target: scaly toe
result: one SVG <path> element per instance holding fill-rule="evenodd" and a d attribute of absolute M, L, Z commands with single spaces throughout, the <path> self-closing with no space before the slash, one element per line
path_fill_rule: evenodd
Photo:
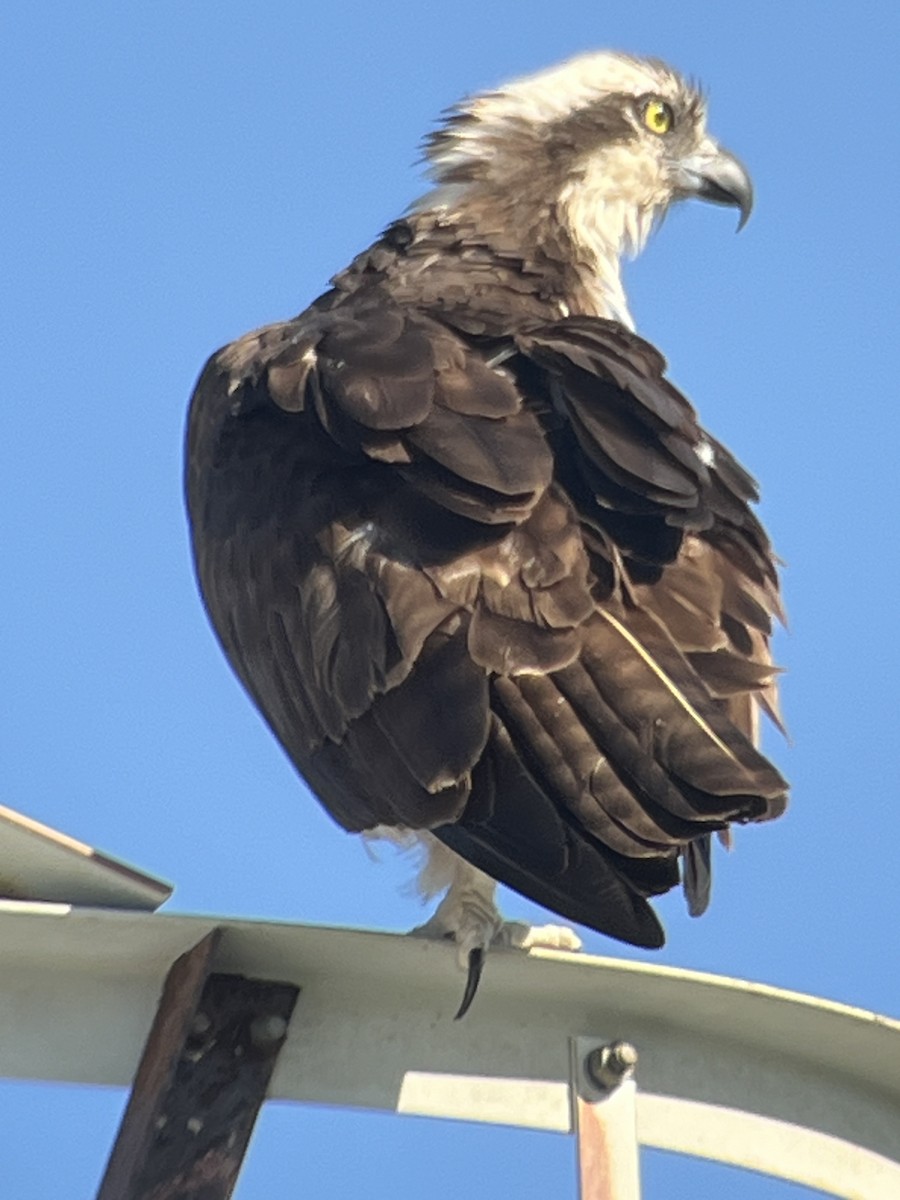
<path fill-rule="evenodd" d="M 532 926 L 522 922 L 508 921 L 503 923 L 494 938 L 494 945 L 527 951 L 536 948 L 552 949 L 573 952 L 581 950 L 583 946 L 582 940 L 570 927 L 550 924 L 539 926 Z"/>

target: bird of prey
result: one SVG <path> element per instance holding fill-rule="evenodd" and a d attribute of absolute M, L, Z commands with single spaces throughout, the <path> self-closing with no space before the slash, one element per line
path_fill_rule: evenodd
<path fill-rule="evenodd" d="M 197 575 L 210 619 L 231 665 L 309 787 L 345 830 L 397 834 L 424 846 L 423 893 L 447 892 L 422 933 L 455 939 L 469 972 L 468 1003 L 489 944 L 576 946 L 570 930 L 501 922 L 493 896 L 499 880 L 563 917 L 641 947 L 660 947 L 665 937 L 648 900 L 682 882 L 693 915 L 708 905 L 711 834 L 727 839 L 730 824 L 771 819 L 785 808 L 786 783 L 756 747 L 759 710 L 779 718 L 769 636 L 780 609 L 776 559 L 751 505 L 758 497 L 753 479 L 699 423 L 692 406 L 666 378 L 664 358 L 634 332 L 621 277 L 621 260 L 638 252 L 673 203 L 693 197 L 751 212 L 752 188 L 746 169 L 708 133 L 702 92 L 660 61 L 606 52 L 589 54 L 458 103 L 424 145 L 432 185 L 298 317 L 251 332 L 213 355 L 197 383 L 188 420 L 186 487 Z"/>

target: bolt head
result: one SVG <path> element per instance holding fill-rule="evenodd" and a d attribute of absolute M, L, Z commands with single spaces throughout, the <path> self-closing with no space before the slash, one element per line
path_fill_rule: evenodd
<path fill-rule="evenodd" d="M 602 1091 L 611 1092 L 632 1075 L 638 1060 L 638 1055 L 634 1046 L 624 1041 L 617 1041 L 594 1049 L 587 1056 L 585 1062 L 585 1072 L 590 1081 Z"/>
<path fill-rule="evenodd" d="M 285 1037 L 288 1026 L 284 1018 L 274 1015 L 256 1017 L 250 1025 L 250 1038 L 254 1045 L 261 1048 L 271 1046 Z"/>

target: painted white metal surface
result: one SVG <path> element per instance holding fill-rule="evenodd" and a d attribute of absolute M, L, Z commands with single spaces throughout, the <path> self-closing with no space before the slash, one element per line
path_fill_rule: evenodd
<path fill-rule="evenodd" d="M 168 899 L 173 890 L 170 885 L 14 810 L 0 804 L 0 898 L 52 902 L 153 911 Z"/>
<path fill-rule="evenodd" d="M 886 1200 L 900 1195 L 900 1023 L 868 1012 L 765 986 L 668 968 L 551 952 L 491 954 L 475 1007 L 462 1023 L 452 1021 L 462 985 L 452 947 L 396 935 L 239 920 L 116 912 L 7 902 L 0 904 L 0 1075 L 126 1086 L 130 1081 L 153 1016 L 162 981 L 173 960 L 218 924 L 225 929 L 215 969 L 298 983 L 302 994 L 270 1090 L 276 1098 L 571 1131 L 569 1046 L 571 1037 L 626 1039 L 639 1049 L 637 1116 L 641 1143 L 763 1170 L 853 1200 Z"/>

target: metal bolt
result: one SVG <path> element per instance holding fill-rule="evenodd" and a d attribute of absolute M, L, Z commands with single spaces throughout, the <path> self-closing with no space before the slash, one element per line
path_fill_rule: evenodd
<path fill-rule="evenodd" d="M 596 1048 L 587 1055 L 585 1062 L 585 1071 L 590 1081 L 602 1091 L 611 1092 L 633 1074 L 639 1057 L 634 1046 L 625 1041 L 616 1041 Z"/>
<path fill-rule="evenodd" d="M 271 1015 L 258 1017 L 250 1024 L 250 1037 L 253 1044 L 261 1048 L 270 1046 L 284 1038 L 287 1031 L 287 1022 L 280 1016 Z"/>

